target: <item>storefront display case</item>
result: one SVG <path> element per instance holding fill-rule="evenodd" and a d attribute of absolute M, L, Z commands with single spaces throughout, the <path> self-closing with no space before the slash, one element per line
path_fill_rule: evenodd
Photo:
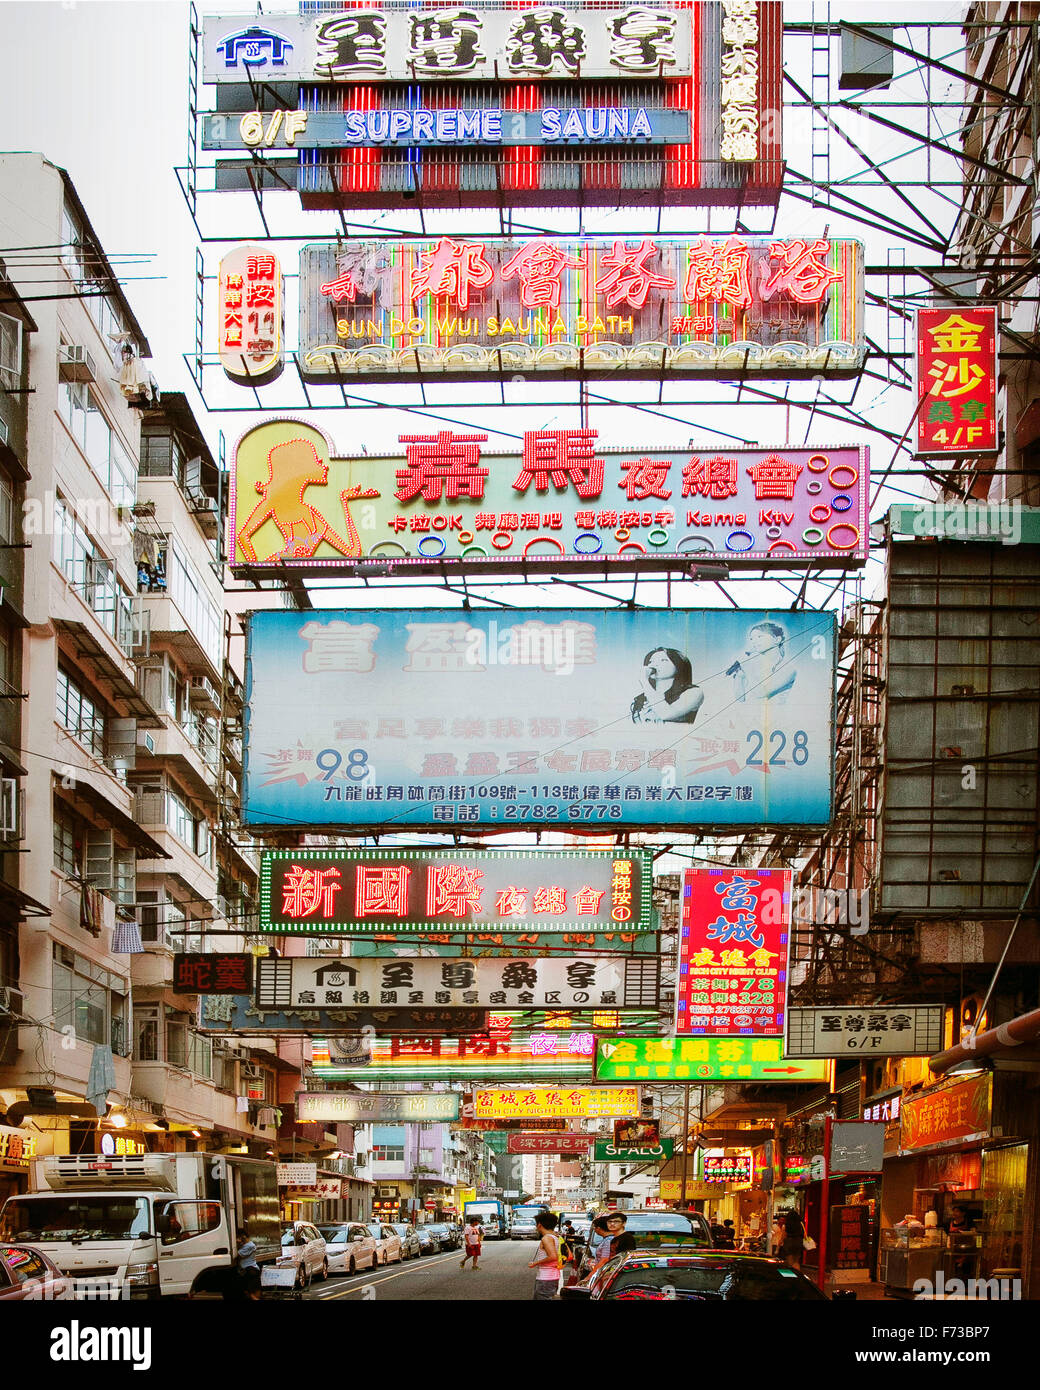
<path fill-rule="evenodd" d="M 897 1226 L 882 1228 L 880 1235 L 880 1254 L 879 1273 L 880 1281 L 888 1290 L 912 1292 L 917 1280 L 927 1279 L 934 1284 L 939 1270 L 948 1278 L 953 1274 L 953 1261 L 947 1234 L 939 1228 L 926 1229 L 918 1227 Z"/>

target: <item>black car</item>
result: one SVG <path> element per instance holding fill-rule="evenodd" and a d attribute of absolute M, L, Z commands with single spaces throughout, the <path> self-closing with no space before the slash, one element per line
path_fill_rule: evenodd
<path fill-rule="evenodd" d="M 826 1296 L 805 1275 L 775 1258 L 675 1246 L 668 1249 L 638 1249 L 611 1258 L 587 1282 L 562 1289 L 560 1297 L 573 1300 L 648 1301 L 697 1301 L 713 1303 L 724 1301 L 828 1301 Z"/>
<path fill-rule="evenodd" d="M 626 1220 L 623 1234 L 633 1234 L 639 1246 L 663 1247 L 677 1244 L 707 1248 L 711 1248 L 713 1244 L 711 1229 L 706 1219 L 699 1213 L 662 1212 L 643 1210 L 633 1210 L 620 1213 Z M 589 1242 L 585 1247 L 578 1269 L 579 1279 L 585 1279 L 597 1261 L 599 1254 L 591 1249 L 591 1230 Z"/>

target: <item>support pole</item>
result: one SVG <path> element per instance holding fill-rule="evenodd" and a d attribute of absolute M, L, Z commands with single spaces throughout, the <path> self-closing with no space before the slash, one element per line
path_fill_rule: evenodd
<path fill-rule="evenodd" d="M 683 1127 L 683 1148 L 680 1208 L 685 1209 L 687 1197 L 688 1171 L 689 1119 L 690 1091 L 691 1087 L 688 1082 L 684 1086 Z"/>
<path fill-rule="evenodd" d="M 818 1282 L 821 1292 L 824 1288 L 826 1275 L 827 1242 L 829 1226 L 830 1168 L 832 1119 L 828 1114 L 825 1120 L 824 1147 L 824 1174 L 822 1183 L 820 1228 L 818 1242 Z"/>

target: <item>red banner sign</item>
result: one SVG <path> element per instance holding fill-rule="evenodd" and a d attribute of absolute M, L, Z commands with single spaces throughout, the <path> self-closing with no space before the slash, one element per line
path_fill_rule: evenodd
<path fill-rule="evenodd" d="M 572 1131 L 554 1133 L 512 1133 L 507 1136 L 507 1152 L 513 1154 L 554 1154 L 577 1153 L 587 1150 L 592 1142 L 592 1137 L 584 1133 Z"/>
<path fill-rule="evenodd" d="M 791 900 L 792 872 L 784 869 L 692 869 L 685 874 L 679 948 L 676 1034 L 779 1036 L 783 1035 Z"/>
<path fill-rule="evenodd" d="M 917 314 L 917 392 L 919 400 L 916 456 L 973 455 L 996 452 L 998 447 L 997 424 L 998 327 L 997 308 L 992 306 L 919 310 Z"/>
<path fill-rule="evenodd" d="M 752 1174 L 752 1159 L 750 1153 L 728 1156 L 705 1155 L 703 1159 L 703 1178 L 705 1182 L 714 1183 L 731 1182 L 750 1183 Z"/>
<path fill-rule="evenodd" d="M 990 1133 L 992 1112 L 991 1075 L 981 1074 L 955 1085 L 906 1099 L 901 1110 L 901 1149 L 916 1149 L 982 1137 Z"/>

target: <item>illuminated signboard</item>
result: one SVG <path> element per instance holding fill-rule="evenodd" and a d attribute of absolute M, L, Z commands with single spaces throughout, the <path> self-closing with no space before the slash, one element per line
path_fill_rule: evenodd
<path fill-rule="evenodd" d="M 203 148 L 252 151 L 257 161 L 218 160 L 217 188 L 247 188 L 247 170 L 265 177 L 263 155 L 282 155 L 272 174 L 283 188 L 297 186 L 304 208 L 395 206 L 418 196 L 426 207 L 582 204 L 620 206 L 653 200 L 665 204 L 774 205 L 782 182 L 782 16 L 780 4 L 756 0 L 646 7 L 623 3 L 502 9 L 477 3 L 460 10 L 387 5 L 314 15 L 208 16 L 204 20 L 201 62 L 205 82 L 236 87 L 219 101 L 220 112 L 203 115 Z M 260 81 L 268 94 L 265 110 L 242 110 L 255 100 L 249 85 Z M 653 128 L 650 141 L 639 131 L 640 116 Z"/>
<path fill-rule="evenodd" d="M 963 1144 L 989 1135 L 992 1123 L 992 1074 L 981 1074 L 952 1085 L 945 1085 L 920 1095 L 905 1098 L 900 1115 L 900 1151 L 906 1151 L 938 1146 Z"/>
<path fill-rule="evenodd" d="M 224 996 L 206 996 L 199 1030 L 213 1034 L 234 1033 L 303 1035 L 358 1034 L 386 1036 L 392 1034 L 404 1036 L 447 1034 L 468 1035 L 485 1031 L 489 1020 L 488 1010 L 476 1007 L 401 1007 L 359 1006 L 330 1010 L 308 1006 L 297 1009 L 260 1009 L 249 995 Z M 216 1014 L 209 1012 L 210 1005 L 224 1003 L 229 1007 Z"/>
<path fill-rule="evenodd" d="M 448 431 L 401 437 L 402 452 L 391 456 L 337 453 L 321 429 L 296 419 L 275 419 L 250 428 L 239 441 L 234 455 L 231 510 L 232 566 L 242 568 L 285 567 L 322 574 L 372 562 L 440 573 L 447 564 L 489 570 L 510 566 L 661 566 L 716 557 L 731 565 L 860 565 L 868 558 L 869 472 L 866 446 L 682 450 L 602 448 L 598 430 L 583 429 L 527 431 L 520 453 L 488 453 L 486 434 Z"/>
<path fill-rule="evenodd" d="M 365 1068 L 365 1081 L 387 1079 L 412 1080 L 465 1078 L 483 1080 L 506 1077 L 550 1079 L 559 1076 L 591 1080 L 595 1038 L 591 1032 L 512 1033 L 511 1028 L 500 1030 L 490 1026 L 486 1034 L 449 1039 L 437 1037 L 400 1037 L 387 1040 L 374 1040 L 369 1044 L 370 1059 Z M 341 1044 L 334 1038 L 314 1040 L 311 1059 L 316 1074 L 326 1079 L 353 1073 L 352 1058 L 341 1062 L 338 1055 Z"/>
<path fill-rule="evenodd" d="M 439 1094 L 404 1094 L 384 1092 L 350 1093 L 334 1092 L 296 1092 L 296 1119 L 298 1123 L 322 1122 L 331 1123 L 366 1123 L 384 1121 L 425 1122 L 443 1122 L 458 1119 L 460 1097 L 457 1093 Z"/>
<path fill-rule="evenodd" d="M 689 112 L 636 106 L 545 107 L 535 111 L 513 111 L 497 106 L 474 108 L 385 107 L 363 111 L 309 112 L 305 110 L 204 115 L 202 148 L 220 150 L 291 148 L 295 149 L 406 146 L 439 148 L 479 144 L 503 146 L 678 143 L 690 139 Z"/>
<path fill-rule="evenodd" d="M 242 245 L 227 253 L 221 261 L 218 274 L 218 351 L 221 364 L 227 376 L 240 385 L 264 385 L 279 376 L 284 366 L 284 286 L 280 260 L 266 246 Z"/>
<path fill-rule="evenodd" d="M 648 1162 L 669 1159 L 673 1156 L 674 1140 L 670 1138 L 662 1138 L 654 1145 L 617 1145 L 605 1140 L 595 1140 L 594 1158 L 595 1162 L 626 1163 Z"/>
<path fill-rule="evenodd" d="M 558 1089 L 541 1088 L 504 1090 L 478 1090 L 474 1092 L 474 1116 L 478 1121 L 482 1119 L 574 1118 L 607 1117 L 638 1114 L 640 1103 L 638 1086 L 623 1087 L 573 1087 Z"/>
<path fill-rule="evenodd" d="M 283 83 L 361 83 L 433 81 L 528 81 L 610 77 L 621 78 L 688 76 L 693 72 L 692 10 L 668 6 L 659 13 L 642 6 L 619 4 L 602 7 L 568 3 L 557 8 L 524 7 L 505 12 L 478 2 L 461 9 L 375 5 L 311 17 L 267 12 L 245 27 L 242 14 L 204 18 L 203 81 L 245 83 L 250 75 Z M 756 22 L 730 29 L 750 47 Z M 740 5 L 741 15 L 757 15 L 758 5 Z"/>
<path fill-rule="evenodd" d="M 417 827 L 514 830 L 549 825 L 611 832 L 627 825 L 826 824 L 830 820 L 835 617 L 820 611 L 646 610 L 346 610 L 264 612 L 248 618 L 249 711 L 242 820 L 253 826 L 373 826 L 383 833 Z M 279 919 L 320 935 L 350 894 L 332 892 L 343 880 L 326 879 L 316 906 Z M 536 914 L 529 895 L 524 916 L 504 919 L 562 928 L 597 924 L 593 917 Z M 611 869 L 611 918 L 624 891 L 621 870 Z M 601 855 L 573 854 L 582 874 L 591 874 Z M 431 928 L 454 923 L 451 913 L 434 913 Z M 537 885 L 516 879 L 504 885 L 529 890 Z M 392 922 L 391 914 L 349 920 Z M 517 858 L 497 853 L 506 867 Z"/>
<path fill-rule="evenodd" d="M 0 1125 L 0 1164 L 10 1167 L 28 1167 L 29 1159 L 36 1156 L 37 1148 L 37 1137 L 22 1129 Z"/>
<path fill-rule="evenodd" d="M 623 924 L 629 930 L 651 929 L 651 855 L 646 851 L 403 849 L 291 850 L 264 853 L 261 860 L 260 931 L 282 934 L 288 930 L 322 935 L 387 930 L 399 924 L 415 929 L 464 924 L 506 932 L 525 932 L 529 926 L 551 926 L 558 931 Z M 383 999 L 383 1003 L 450 1003 L 431 994 L 427 1000 Z M 467 973 L 475 979 L 476 965 L 471 963 Z M 457 1001 L 477 1005 L 477 997 Z M 512 999 L 494 1001 L 508 1008 Z M 562 1008 L 576 1001 L 560 999 Z"/>
<path fill-rule="evenodd" d="M 828 1063 L 824 1061 L 789 1059 L 783 1053 L 782 1039 L 747 1037 L 619 1038 L 597 1038 L 595 1075 L 597 1080 L 610 1081 L 762 1081 L 791 1083 L 820 1082 L 828 1078 Z"/>
<path fill-rule="evenodd" d="M 177 993 L 212 995 L 248 993 L 252 989 L 254 956 L 249 953 L 176 953 L 173 959 L 173 977 L 171 987 Z"/>
<path fill-rule="evenodd" d="M 579 1132 L 570 1131 L 552 1134 L 538 1133 L 512 1133 L 503 1136 L 506 1140 L 506 1152 L 513 1154 L 545 1154 L 586 1153 L 593 1141 L 592 1136 Z"/>
<path fill-rule="evenodd" d="M 522 372 L 541 376 L 706 374 L 722 377 L 856 374 L 864 364 L 863 259 L 861 243 L 823 239 L 653 238 L 495 240 L 447 236 L 305 246 L 300 253 L 300 371 L 314 382 L 428 376 L 457 379 Z"/>
<path fill-rule="evenodd" d="M 916 314 L 917 338 L 917 457 L 972 456 L 997 452 L 999 445 L 997 426 L 998 332 L 998 309 L 994 305 L 917 310 Z"/>
<path fill-rule="evenodd" d="M 787 1050 L 789 1055 L 809 1057 L 845 1057 L 856 1054 L 908 1056 L 933 1054 L 944 1047 L 944 1005 L 908 1005 L 900 1007 L 850 1007 L 846 1006 L 799 1008 L 789 1011 Z"/>
<path fill-rule="evenodd" d="M 781 869 L 729 870 L 704 868 L 687 870 L 684 876 L 676 996 L 676 1033 L 681 1034 L 783 1036 L 791 905 L 792 871 Z"/>
<path fill-rule="evenodd" d="M 717 1183 L 730 1182 L 747 1184 L 751 1182 L 752 1174 L 752 1160 L 750 1152 L 731 1155 L 703 1154 L 702 1159 L 702 1179 L 708 1183 Z"/>
<path fill-rule="evenodd" d="M 590 957 L 542 959 L 398 958 L 269 958 L 258 961 L 257 1007 L 298 1008 L 309 1006 L 332 1009 L 359 1004 L 465 1006 L 495 1007 L 502 1009 L 611 1006 L 615 1009 L 652 1007 L 656 999 L 657 959 Z"/>

